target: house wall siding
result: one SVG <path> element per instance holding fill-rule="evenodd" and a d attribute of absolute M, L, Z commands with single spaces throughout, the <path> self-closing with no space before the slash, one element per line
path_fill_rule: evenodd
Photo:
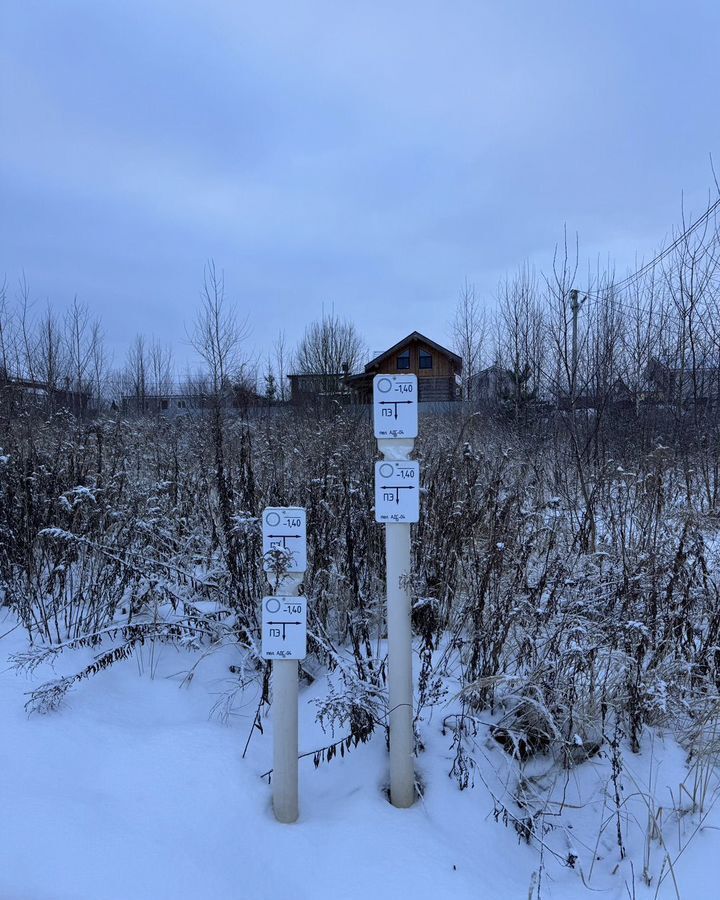
<path fill-rule="evenodd" d="M 452 362 L 448 357 L 420 341 L 414 339 L 407 342 L 391 354 L 380 357 L 376 365 L 377 371 L 390 374 L 415 374 L 420 378 L 446 378 L 455 374 L 455 370 Z M 420 369 L 420 351 L 424 351 L 432 355 L 432 369 Z M 397 369 L 397 357 L 407 352 L 410 356 L 410 369 Z"/>

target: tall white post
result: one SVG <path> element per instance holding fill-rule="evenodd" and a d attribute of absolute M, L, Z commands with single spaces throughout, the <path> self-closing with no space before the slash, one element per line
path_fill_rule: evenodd
<path fill-rule="evenodd" d="M 411 524 L 387 522 L 385 526 L 386 538 L 387 625 L 388 631 L 388 690 L 390 742 L 390 803 L 399 808 L 409 808 L 415 801 L 413 708 L 411 604 L 408 580 L 411 572 Z M 408 459 L 414 445 L 413 439 L 378 439 L 378 446 L 386 460 L 401 462 Z"/>
<path fill-rule="evenodd" d="M 386 526 L 386 554 L 390 773 L 390 798 L 393 805 L 400 808 L 410 807 L 415 800 L 414 779 L 414 760 L 411 606 L 410 598 L 411 548 L 410 523 L 419 521 L 419 462 L 409 460 L 418 431 L 418 380 L 415 374 L 377 374 L 373 380 L 373 427 L 384 461 L 375 463 L 375 519 Z"/>
<path fill-rule="evenodd" d="M 275 659 L 272 663 L 272 682 L 273 762 L 272 787 L 272 799 L 275 818 L 282 823 L 294 823 L 298 816 L 298 659 Z M 285 596 L 297 596 L 303 574 L 286 574 L 277 590 Z"/>

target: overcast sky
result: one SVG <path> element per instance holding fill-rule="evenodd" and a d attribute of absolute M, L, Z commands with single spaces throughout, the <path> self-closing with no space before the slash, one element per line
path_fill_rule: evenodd
<path fill-rule="evenodd" d="M 703 211 L 712 181 L 709 153 L 720 163 L 718 98 L 719 0 L 633 0 L 373 2 L 287 0 L 283 2 L 1 0 L 0 5 L 0 269 L 12 290 L 24 271 L 36 302 L 62 310 L 75 294 L 101 316 L 117 364 L 136 331 L 174 343 L 179 361 L 190 357 L 184 335 L 197 307 L 204 262 L 212 257 L 225 274 L 227 294 L 250 319 L 252 347 L 266 353 L 282 327 L 292 345 L 324 307 L 353 318 L 371 350 L 388 347 L 414 328 L 445 344 L 458 291 L 467 277 L 491 301 L 500 277 L 525 260 L 545 268 L 565 226 L 580 236 L 582 258 L 611 257 L 622 272 L 660 245 L 680 216 L 681 191 L 690 212 Z"/>

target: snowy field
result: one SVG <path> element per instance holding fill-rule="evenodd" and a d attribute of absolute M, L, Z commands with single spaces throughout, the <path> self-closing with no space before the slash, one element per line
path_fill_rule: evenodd
<path fill-rule="evenodd" d="M 378 730 L 370 742 L 314 767 L 312 754 L 300 761 L 300 821 L 291 827 L 274 822 L 269 785 L 260 777 L 272 764 L 271 720 L 263 720 L 263 733 L 252 727 L 258 697 L 247 695 L 224 724 L 210 710 L 231 686 L 237 650 L 225 647 L 200 661 L 189 684 L 185 678 L 199 654 L 166 645 L 144 646 L 132 657 L 75 686 L 59 710 L 29 717 L 23 709 L 27 691 L 43 680 L 74 671 L 92 660 L 92 650 L 77 650 L 58 659 L 55 671 L 42 666 L 29 675 L 16 673 L 7 656 L 25 648 L 25 635 L 7 615 L 2 620 L 0 694 L 3 825 L 0 841 L 0 897 L 4 900 L 148 900 L 196 898 L 338 898 L 502 898 L 655 897 L 700 900 L 717 896 L 716 860 L 720 851 L 720 815 L 708 797 L 708 813 L 676 812 L 686 806 L 691 785 L 683 751 L 668 737 L 647 738 L 640 756 L 623 747 L 622 803 L 619 818 L 614 811 L 610 762 L 605 751 L 572 770 L 549 794 L 566 798 L 561 816 L 549 805 L 539 839 L 523 841 L 513 823 L 493 814 L 511 770 L 509 758 L 478 724 L 475 785 L 461 792 L 449 774 L 454 756 L 452 732 L 443 728 L 443 709 L 437 706 L 420 727 L 425 748 L 416 762 L 423 795 L 411 810 L 396 810 L 386 801 L 387 758 L 384 737 Z M 315 721 L 314 699 L 327 691 L 326 675 L 300 693 L 300 750 L 313 751 L 331 741 Z M 552 767 L 540 757 L 526 773 L 530 783 Z M 651 795 L 661 811 L 653 809 L 660 831 L 649 834 Z M 651 885 L 642 883 L 643 856 L 647 851 Z M 621 859 L 617 836 L 619 826 L 627 856 Z"/>

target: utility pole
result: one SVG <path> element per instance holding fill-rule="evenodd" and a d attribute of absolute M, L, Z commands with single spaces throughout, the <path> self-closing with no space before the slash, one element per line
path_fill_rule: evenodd
<path fill-rule="evenodd" d="M 574 413 L 576 398 L 576 389 L 578 362 L 578 318 L 579 312 L 587 297 L 580 298 L 580 293 L 576 288 L 569 291 L 572 316 L 572 364 L 570 389 L 571 397 L 571 409 Z"/>

